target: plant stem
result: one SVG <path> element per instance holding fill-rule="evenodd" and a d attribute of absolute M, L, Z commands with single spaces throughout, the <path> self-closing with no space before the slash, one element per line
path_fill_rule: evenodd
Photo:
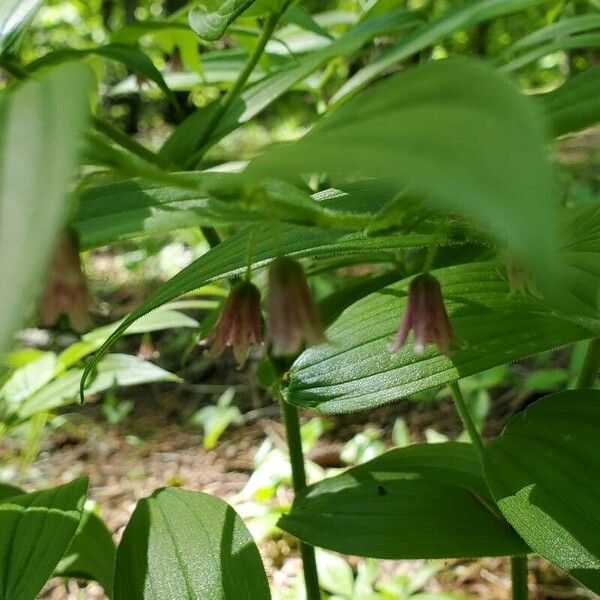
<path fill-rule="evenodd" d="M 458 381 L 455 381 L 450 386 L 456 409 L 482 463 L 482 465 L 485 457 L 485 448 L 483 442 L 471 417 L 462 394 Z M 511 561 L 512 600 L 528 600 L 528 573 L 527 556 L 512 556 Z"/>
<path fill-rule="evenodd" d="M 165 159 L 144 146 L 108 122 L 96 116 L 92 116 L 91 121 L 92 125 L 96 131 L 104 135 L 123 148 L 134 154 L 145 161 L 165 170 L 172 170 L 173 166 Z"/>
<path fill-rule="evenodd" d="M 278 398 L 284 422 L 290 459 L 294 492 L 297 493 L 306 487 L 306 477 L 300 430 L 300 424 L 298 410 L 295 406 L 288 404 L 278 393 Z M 314 547 L 300 541 L 300 550 L 302 558 L 307 600 L 320 600 L 320 592 Z"/>
<path fill-rule="evenodd" d="M 459 385 L 458 381 L 454 381 L 450 386 L 456 409 L 472 443 L 483 465 L 483 461 L 485 456 L 485 448 L 481 438 L 473 421 L 467 407 Z"/>
<path fill-rule="evenodd" d="M 242 90 L 261 57 L 267 44 L 271 38 L 278 23 L 281 17 L 287 9 L 289 2 L 286 2 L 281 10 L 269 16 L 257 44 L 232 87 L 218 102 L 207 123 L 198 142 L 198 151 L 192 155 L 189 161 L 189 166 L 197 166 L 202 159 L 207 149 L 206 147 L 220 122 Z"/>
<path fill-rule="evenodd" d="M 512 591 L 512 600 L 528 600 L 528 565 L 527 556 L 513 556 L 511 559 L 511 569 Z"/>
<path fill-rule="evenodd" d="M 584 361 L 576 383 L 576 388 L 593 388 L 597 377 L 600 366 L 600 338 L 598 339 L 594 339 L 589 342 Z"/>

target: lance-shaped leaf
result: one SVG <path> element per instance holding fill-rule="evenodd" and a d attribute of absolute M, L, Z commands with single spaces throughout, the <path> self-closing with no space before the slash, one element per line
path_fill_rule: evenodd
<path fill-rule="evenodd" d="M 598 510 L 600 495 L 600 484 L 597 476 L 600 471 L 600 455 L 597 444 L 600 415 L 600 390 L 573 390 L 554 394 L 538 401 L 511 420 L 501 435 L 489 444 L 486 451 L 485 472 L 492 493 L 504 515 L 531 547 L 535 551 L 565 570 L 596 593 L 600 593 L 600 514 Z"/>
<path fill-rule="evenodd" d="M 4 600 L 34 600 L 67 549 L 78 527 L 87 491 L 87 479 L 81 478 L 67 484 L 43 491 L 9 497 L 0 505 L 0 598 Z"/>
<path fill-rule="evenodd" d="M 423 25 L 410 34 L 402 38 L 391 48 L 379 58 L 361 69 L 346 82 L 332 98 L 331 103 L 336 104 L 354 94 L 361 88 L 396 64 L 434 44 L 455 32 L 501 16 L 520 11 L 541 3 L 546 0 L 474 0 L 446 13 L 434 20 Z"/>
<path fill-rule="evenodd" d="M 278 525 L 300 539 L 313 545 L 347 554 L 387 559 L 443 558 L 514 555 L 527 553 L 528 548 L 502 517 L 489 493 L 478 457 L 470 445 L 451 442 L 439 444 L 421 444 L 393 450 L 337 476 L 324 479 L 297 495 L 290 513 L 282 517 Z"/>
<path fill-rule="evenodd" d="M 268 150 L 250 163 L 245 173 L 249 180 L 259 180 L 266 176 L 283 177 L 315 172 L 348 179 L 359 175 L 392 179 L 398 184 L 426 194 L 431 201 L 447 209 L 461 212 L 482 222 L 535 271 L 549 298 L 556 302 L 558 273 L 554 265 L 558 248 L 558 206 L 554 200 L 550 167 L 546 157 L 544 127 L 535 103 L 521 95 L 511 82 L 478 62 L 465 59 L 450 59 L 411 69 L 392 77 L 355 98 L 321 121 L 300 140 Z"/>
<path fill-rule="evenodd" d="M 270 593 L 264 568 L 257 548 L 242 520 L 228 504 L 217 498 L 206 494 L 171 488 L 166 488 L 157 491 L 150 497 L 139 502 L 126 528 L 117 553 L 114 600 L 164 600 L 169 597 L 181 600 L 270 600 Z"/>
<path fill-rule="evenodd" d="M 433 346 L 429 346 L 424 354 L 415 354 L 409 343 L 396 354 L 389 354 L 389 348 L 406 308 L 409 279 L 382 289 L 362 299 L 343 312 L 327 331 L 329 344 L 307 349 L 291 367 L 289 385 L 285 391 L 286 399 L 293 404 L 327 413 L 344 413 L 374 408 L 420 391 L 444 385 L 463 377 L 515 360 L 593 336 L 600 329 L 598 324 L 581 325 L 546 308 L 542 302 L 516 294 L 511 295 L 500 266 L 494 263 L 474 263 L 441 269 L 434 272 L 440 283 L 456 339 L 456 345 L 449 356 L 440 355 Z"/>
<path fill-rule="evenodd" d="M 179 107 L 173 94 L 165 82 L 160 72 L 149 57 L 138 48 L 122 44 L 110 44 L 103 46 L 99 46 L 87 49 L 76 49 L 68 48 L 54 51 L 47 54 L 27 65 L 28 71 L 35 71 L 42 68 L 84 58 L 91 55 L 95 55 L 119 62 L 139 75 L 155 82 L 178 111 Z"/>
<path fill-rule="evenodd" d="M 393 256 L 384 252 L 392 250 L 422 247 L 431 242 L 433 236 L 425 234 L 409 234 L 367 237 L 360 233 L 340 229 L 323 230 L 299 226 L 262 224 L 245 228 L 195 261 L 162 286 L 125 319 L 109 337 L 86 367 L 81 384 L 81 393 L 85 391 L 86 380 L 100 359 L 108 350 L 136 320 L 167 302 L 216 280 L 243 273 L 247 268 L 247 255 L 249 246 L 252 252 L 253 268 L 263 267 L 272 259 L 282 253 L 295 258 L 354 255 L 376 250 L 390 260 Z M 356 191 L 348 194 L 333 193 L 330 203 L 323 197 L 320 202 L 331 208 L 343 208 L 358 215 L 376 211 L 389 200 L 393 192 L 380 182 L 357 185 Z M 371 207 L 364 199 L 369 197 L 373 202 Z"/>

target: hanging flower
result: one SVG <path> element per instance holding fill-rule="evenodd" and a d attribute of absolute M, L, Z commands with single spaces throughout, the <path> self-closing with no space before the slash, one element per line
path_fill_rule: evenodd
<path fill-rule="evenodd" d="M 444 303 L 440 285 L 437 279 L 429 273 L 417 275 L 410 283 L 407 307 L 401 324 L 395 339 L 390 349 L 391 352 L 398 352 L 404 345 L 411 329 L 414 331 L 415 338 L 414 343 L 414 351 L 419 354 L 423 353 L 428 343 L 436 344 L 440 353 L 448 354 L 453 338 L 453 330 Z"/>
<path fill-rule="evenodd" d="M 326 340 L 318 311 L 307 282 L 302 266 L 296 261 L 288 257 L 279 257 L 272 261 L 268 273 L 268 333 L 274 355 L 292 355 L 297 353 L 304 343 L 311 345 L 320 344 Z"/>
<path fill-rule="evenodd" d="M 89 308 L 91 303 L 88 291 L 86 278 L 81 266 L 80 257 L 74 237 L 67 232 L 63 232 L 60 236 L 54 251 L 54 255 L 48 269 L 47 280 L 40 299 L 40 318 L 42 325 L 47 326 L 53 325 L 62 314 L 66 314 L 73 328 L 77 331 L 83 331 L 90 325 Z"/>
<path fill-rule="evenodd" d="M 212 343 L 209 355 L 215 357 L 221 355 L 227 346 L 231 346 L 238 365 L 243 365 L 247 360 L 251 347 L 261 344 L 263 337 L 262 317 L 260 303 L 261 297 L 258 288 L 250 282 L 244 281 L 236 285 L 231 291 L 226 301 L 220 316 L 210 336 Z"/>

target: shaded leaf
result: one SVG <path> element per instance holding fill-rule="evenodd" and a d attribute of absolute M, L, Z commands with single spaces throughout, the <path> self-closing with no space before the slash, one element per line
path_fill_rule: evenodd
<path fill-rule="evenodd" d="M 78 526 L 87 492 L 87 479 L 81 478 L 61 486 L 38 492 L 12 497 L 0 504 L 0 555 L 0 599 L 5 600 L 34 600 L 44 584 L 67 549 Z"/>
<path fill-rule="evenodd" d="M 527 547 L 502 518 L 489 494 L 477 455 L 470 445 L 450 442 L 432 445 L 423 444 L 392 450 L 364 464 L 310 486 L 296 498 L 290 513 L 282 517 L 279 524 L 286 531 L 311 544 L 346 554 L 388 559 L 443 558 L 461 557 L 496 556 L 526 553 Z"/>
<path fill-rule="evenodd" d="M 54 573 L 55 576 L 96 581 L 103 587 L 107 596 L 112 597 L 113 580 L 116 555 L 116 548 L 110 532 L 102 520 L 94 512 L 85 511 L 79 529 L 75 535 L 65 555 L 58 565 Z"/>
<path fill-rule="evenodd" d="M 556 301 L 559 275 L 554 265 L 558 244 L 558 206 L 554 200 L 550 167 L 546 158 L 544 126 L 531 101 L 520 94 L 511 82 L 479 63 L 465 59 L 450 59 L 411 69 L 390 78 L 351 101 L 317 124 L 300 140 L 268 150 L 250 163 L 244 174 L 252 181 L 268 176 L 281 177 L 317 172 L 345 178 L 357 176 L 388 177 L 398 184 L 427 194 L 432 201 L 449 210 L 458 210 L 482 222 L 508 245 L 538 275 L 540 284 L 554 293 L 548 297 Z"/>
<path fill-rule="evenodd" d="M 596 593 L 600 593 L 600 516 L 598 509 L 600 486 L 596 475 L 600 469 L 600 456 L 597 446 L 597 425 L 600 420 L 600 392 L 591 390 L 573 390 L 554 394 L 541 399 L 513 418 L 499 437 L 489 444 L 486 451 L 485 473 L 492 493 L 504 515 L 531 547 L 536 552 L 565 570 Z"/>

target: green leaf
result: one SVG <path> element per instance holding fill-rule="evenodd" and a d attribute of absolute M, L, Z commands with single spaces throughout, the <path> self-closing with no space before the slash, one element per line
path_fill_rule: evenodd
<path fill-rule="evenodd" d="M 600 485 L 595 475 L 600 469 L 600 456 L 597 446 L 597 424 L 600 420 L 600 391 L 584 390 L 573 390 L 557 393 L 543 398 L 512 419 L 501 435 L 490 443 L 486 450 L 485 472 L 491 491 L 504 515 L 531 547 L 536 552 L 565 570 L 596 593 L 600 593 L 600 515 L 598 508 Z"/>
<path fill-rule="evenodd" d="M 11 283 L 3 286 L 0 295 L 0 351 L 4 350 L 13 332 L 21 323 L 42 280 L 41 274 L 52 247 L 56 232 L 62 223 L 67 205 L 66 196 L 82 133 L 88 114 L 88 96 L 92 83 L 91 73 L 86 66 L 69 64 L 53 70 L 43 77 L 28 82 L 0 95 L 0 222 L 0 274 L 2 281 Z"/>
<path fill-rule="evenodd" d="M 4 483 L 0 483 L 0 503 L 4 502 L 9 498 L 14 496 L 21 495 L 25 493 L 22 489 L 16 486 L 10 484 Z"/>
<path fill-rule="evenodd" d="M 217 4 L 216 10 L 211 10 L 204 7 L 199 7 L 192 9 L 189 13 L 189 22 L 190 26 L 201 39 L 208 41 L 215 41 L 222 37 L 228 27 L 232 23 L 246 10 L 253 4 L 255 0 L 224 0 Z"/>
<path fill-rule="evenodd" d="M 65 555 L 60 562 L 54 572 L 55 576 L 97 581 L 104 589 L 108 597 L 112 597 L 113 580 L 116 556 L 116 548 L 110 532 L 102 520 L 93 512 L 85 511 L 79 529 L 75 535 Z"/>
<path fill-rule="evenodd" d="M 449 210 L 458 210 L 481 221 L 508 245 L 538 276 L 540 284 L 555 295 L 559 276 L 554 266 L 558 244 L 558 206 L 554 200 L 550 167 L 546 158 L 544 126 L 532 102 L 520 94 L 511 82 L 479 63 L 465 59 L 450 59 L 407 70 L 370 89 L 319 122 L 299 141 L 268 150 L 250 163 L 245 173 L 250 181 L 268 176 L 279 177 L 318 172 L 346 178 L 358 175 L 389 178 L 396 183 L 427 194 L 431 201 Z"/>
<path fill-rule="evenodd" d="M 233 509 L 220 499 L 206 494 L 165 487 L 139 502 L 126 528 L 118 549 L 114 600 L 164 600 L 171 597 L 180 600 L 268 600 L 270 596 L 266 575 L 257 548 L 243 522 Z"/>
<path fill-rule="evenodd" d="M 339 56 L 345 56 L 355 52 L 371 39 L 384 34 L 413 26 L 421 21 L 417 15 L 403 10 L 398 10 L 383 16 L 371 19 L 355 26 L 339 38 L 323 48 L 297 60 L 288 68 L 281 70 L 246 89 L 234 102 L 220 122 L 211 139 L 213 143 L 245 122 L 250 120 L 296 84 L 302 81 L 328 61 Z M 195 112 L 183 122 L 167 140 L 161 149 L 160 154 L 171 161 L 182 166 L 194 167 L 196 162 L 194 155 L 198 148 L 197 144 L 217 104 L 213 103 Z"/>
<path fill-rule="evenodd" d="M 27 65 L 27 71 L 34 72 L 43 68 L 95 55 L 119 62 L 138 74 L 156 83 L 174 107 L 178 110 L 179 106 L 173 94 L 166 84 L 160 72 L 149 57 L 138 48 L 122 44 L 110 44 L 86 49 L 78 49 L 68 48 L 54 51 L 47 54 Z"/>
<path fill-rule="evenodd" d="M 511 55 L 540 44 L 570 35 L 600 28 L 600 15 L 596 14 L 587 14 L 559 20 L 559 21 L 548 26 L 537 29 L 532 33 L 520 39 L 509 47 L 504 53 L 506 55 Z"/>
<path fill-rule="evenodd" d="M 287 400 L 293 404 L 327 413 L 343 413 L 374 408 L 420 391 L 444 385 L 456 380 L 502 364 L 594 336 L 598 329 L 587 328 L 549 310 L 539 301 L 519 295 L 511 295 L 507 284 L 499 273 L 500 267 L 492 263 L 476 263 L 446 268 L 434 272 L 441 284 L 448 311 L 457 339 L 457 346 L 450 356 L 440 355 L 431 345 L 422 356 L 415 353 L 408 345 L 397 354 L 390 354 L 388 348 L 396 332 L 406 308 L 408 279 L 373 293 L 348 308 L 327 331 L 329 344 L 307 349 L 291 367 L 289 387 L 284 391 Z"/>
<path fill-rule="evenodd" d="M 421 247 L 431 242 L 431 236 L 422 234 L 393 235 L 375 238 L 366 237 L 359 233 L 342 230 L 320 230 L 312 228 L 288 225 L 261 224 L 244 229 L 194 261 L 157 290 L 122 322 L 106 341 L 86 367 L 81 384 L 81 393 L 85 391 L 86 380 L 99 360 L 128 327 L 141 317 L 171 300 L 211 282 L 244 273 L 247 268 L 247 255 L 249 246 L 252 252 L 252 266 L 256 269 L 264 266 L 281 253 L 296 258 L 356 254 L 371 250 L 402 249 Z M 322 199 L 322 203 L 332 207 L 343 205 L 349 212 L 355 207 L 357 214 L 365 210 L 364 196 L 369 197 L 372 190 L 381 189 L 377 199 L 384 203 L 387 199 L 380 186 L 367 185 L 363 190 L 359 189 L 355 194 L 333 193 L 330 202 Z M 373 202 L 376 211 L 378 202 Z"/>
<path fill-rule="evenodd" d="M 13 46 L 21 34 L 28 25 L 39 8 L 42 4 L 42 0 L 4 0 L 0 6 L 0 56 L 5 55 Z"/>
<path fill-rule="evenodd" d="M 519 56 L 499 69 L 503 72 L 510 73 L 519 69 L 543 57 L 556 52 L 576 49 L 597 48 L 600 44 L 600 33 L 587 33 L 569 37 L 545 44 Z"/>
<path fill-rule="evenodd" d="M 558 136 L 577 131 L 600 122 L 600 66 L 592 67 L 570 79 L 562 86 L 549 93 L 537 96 L 542 103 L 549 118 L 553 134 Z"/>
<path fill-rule="evenodd" d="M 310 544 L 346 554 L 388 559 L 447 558 L 512 555 L 526 553 L 527 547 L 502 518 L 488 492 L 480 463 L 470 444 L 448 443 L 421 444 L 393 450 L 371 461 L 311 486 L 296 497 L 291 512 L 280 519 L 279 526 L 293 535 Z"/>
<path fill-rule="evenodd" d="M 91 395 L 101 393 L 114 388 L 146 384 L 156 382 L 177 382 L 181 380 L 175 375 L 151 363 L 134 356 L 122 354 L 112 354 L 105 357 L 97 366 L 97 372 L 85 394 Z M 6 415 L 2 418 L 11 426 L 15 426 L 23 422 L 40 412 L 52 411 L 75 402 L 81 378 L 83 374 L 83 369 L 71 369 L 17 405 Z"/>
<path fill-rule="evenodd" d="M 38 492 L 12 497 L 0 504 L 0 566 L 0 600 L 34 600 L 44 584 L 67 549 L 78 526 L 87 492 L 87 479 L 81 478 L 61 486 Z"/>
<path fill-rule="evenodd" d="M 355 93 L 389 68 L 445 38 L 456 31 L 472 27 L 482 22 L 523 10 L 546 1 L 544 0 L 474 0 L 446 13 L 429 23 L 423 25 L 403 38 L 374 62 L 361 69 L 346 82 L 331 99 L 331 104 L 336 104 Z"/>

